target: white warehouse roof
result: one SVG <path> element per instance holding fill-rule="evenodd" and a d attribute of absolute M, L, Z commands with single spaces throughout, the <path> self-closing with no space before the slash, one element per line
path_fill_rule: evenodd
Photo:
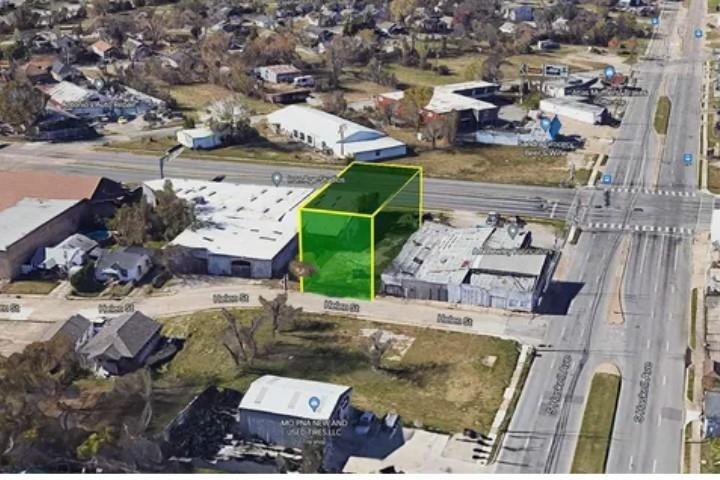
<path fill-rule="evenodd" d="M 196 216 L 204 225 L 196 230 L 187 229 L 170 243 L 190 248 L 205 249 L 212 254 L 266 260 L 272 260 L 297 234 L 297 210 L 300 204 L 313 190 L 308 188 L 295 188 L 239 184 L 183 179 L 166 179 L 171 182 L 174 190 L 179 197 L 195 203 Z M 144 184 L 153 190 L 162 190 L 165 180 L 152 180 Z"/>
<path fill-rule="evenodd" d="M 404 146 L 405 144 L 381 132 L 317 109 L 295 105 L 291 105 L 266 115 L 268 123 L 278 125 L 284 130 L 288 132 L 295 130 L 314 137 L 316 146 L 320 146 L 323 142 L 338 155 L 350 155 Z M 340 131 L 344 127 L 342 137 Z"/>
<path fill-rule="evenodd" d="M 290 378 L 271 375 L 265 375 L 254 381 L 243 397 L 240 404 L 240 410 L 250 410 L 313 420 L 329 420 L 342 395 L 349 391 L 350 387 L 321 382 Z M 312 397 L 318 397 L 319 405 L 314 411 L 309 402 Z"/>
<path fill-rule="evenodd" d="M 12 245 L 27 235 L 77 204 L 79 200 L 52 200 L 29 198 L 23 198 L 14 205 L 0 211 L 0 250 L 6 250 Z"/>

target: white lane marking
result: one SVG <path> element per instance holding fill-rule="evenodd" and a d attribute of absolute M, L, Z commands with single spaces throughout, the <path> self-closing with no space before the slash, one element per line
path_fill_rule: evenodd
<path fill-rule="evenodd" d="M 658 414 L 657 423 L 658 428 L 661 424 L 662 418 L 660 414 Z"/>
<path fill-rule="evenodd" d="M 669 341 L 666 341 L 666 351 L 669 351 L 669 348 L 670 344 L 669 346 Z"/>
<path fill-rule="evenodd" d="M 633 466 L 633 461 L 634 457 L 631 455 L 629 460 L 628 467 L 629 470 L 632 470 Z"/>
<path fill-rule="evenodd" d="M 550 219 L 554 218 L 555 213 L 558 205 L 558 202 L 555 202 L 553 205 L 552 211 L 551 212 Z"/>
<path fill-rule="evenodd" d="M 650 339 L 647 339 L 646 344 L 646 349 L 650 349 L 651 341 Z"/>
<path fill-rule="evenodd" d="M 664 375 L 662 381 L 662 385 L 665 386 L 667 382 L 667 377 L 668 376 Z"/>
<path fill-rule="evenodd" d="M 657 465 L 657 461 L 655 458 L 653 461 L 652 473 L 655 473 L 656 471 Z"/>

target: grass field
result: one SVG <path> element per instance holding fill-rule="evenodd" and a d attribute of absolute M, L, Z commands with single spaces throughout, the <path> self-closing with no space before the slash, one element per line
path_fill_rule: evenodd
<path fill-rule="evenodd" d="M 571 473 L 582 473 L 595 474 L 604 473 L 612 432 L 621 379 L 618 375 L 603 373 L 596 373 L 593 378 L 585 409 L 582 425 L 574 456 Z"/>
<path fill-rule="evenodd" d="M 368 408 L 381 415 L 388 411 L 398 411 L 406 425 L 419 424 L 442 431 L 457 432 L 467 427 L 487 431 L 502 400 L 504 390 L 509 384 L 518 356 L 516 342 L 488 337 L 418 328 L 380 324 L 333 316 L 303 314 L 299 327 L 287 332 L 281 332 L 273 342 L 269 325 L 261 327 L 258 337 L 260 356 L 251 367 L 236 367 L 221 341 L 226 324 L 218 311 L 210 311 L 162 320 L 165 334 L 187 338 L 185 346 L 172 361 L 161 370 L 155 381 L 158 391 L 182 393 L 176 405 L 167 404 L 165 416 L 178 411 L 192 394 L 211 384 L 245 390 L 253 380 L 264 374 L 271 374 L 336 383 L 353 387 L 353 404 L 361 408 Z M 383 362 L 383 368 L 377 371 L 372 369 L 365 355 L 363 330 L 379 328 L 406 336 L 413 341 L 403 354 L 398 347 Z M 233 311 L 244 321 L 248 323 L 258 310 L 241 309 Z M 496 356 L 497 360 L 491 368 L 481 363 L 487 356 Z"/>
<path fill-rule="evenodd" d="M 526 149 L 519 147 L 484 145 L 431 150 L 427 145 L 417 141 L 412 132 L 408 130 L 390 129 L 390 135 L 415 147 L 416 155 L 392 160 L 393 163 L 423 166 L 425 175 L 432 177 L 462 179 L 494 183 L 512 183 L 536 185 L 558 186 L 568 179 L 567 161 L 564 156 L 542 156 L 528 155 Z M 310 166 L 341 167 L 346 164 L 339 159 L 329 163 L 328 158 L 308 149 L 298 149 L 271 142 L 261 141 L 254 144 L 225 147 L 207 151 L 186 151 L 181 156 L 203 159 Z M 116 142 L 97 149 L 129 151 L 153 155 L 163 152 L 176 143 L 172 138 L 146 138 L 124 142 Z M 576 171 L 575 184 L 585 184 L 589 176 L 590 170 L 580 169 Z"/>
<path fill-rule="evenodd" d="M 47 295 L 56 288 L 60 283 L 56 281 L 38 280 L 17 280 L 19 281 L 14 281 L 8 284 L 3 288 L 1 293 L 12 295 L 32 294 L 41 295 Z"/>
<path fill-rule="evenodd" d="M 388 134 L 414 147 L 416 155 L 391 161 L 395 163 L 423 166 L 425 176 L 432 177 L 461 179 L 493 183 L 510 183 L 557 186 L 568 178 L 567 159 L 563 156 L 537 156 L 528 154 L 528 149 L 521 147 L 482 145 L 431 150 L 426 143 L 418 142 L 412 131 L 390 128 Z M 576 172 L 576 181 L 588 181 L 582 172 Z"/>
<path fill-rule="evenodd" d="M 668 96 L 661 96 L 658 101 L 655 113 L 654 122 L 654 127 L 656 132 L 663 135 L 667 133 L 668 126 L 671 108 L 671 102 Z"/>
<path fill-rule="evenodd" d="M 706 474 L 720 474 L 720 439 L 709 439 L 702 444 L 701 451 L 701 473 Z"/>
<path fill-rule="evenodd" d="M 708 165 L 708 188 L 711 192 L 716 194 L 720 194 L 720 167 L 715 165 Z"/>
<path fill-rule="evenodd" d="M 252 113 L 262 114 L 271 112 L 277 110 L 277 106 L 258 99 L 246 97 L 233 92 L 221 86 L 210 84 L 198 84 L 194 85 L 181 85 L 171 86 L 167 88 L 172 97 L 178 102 L 178 107 L 187 113 L 196 113 L 201 111 L 209 104 L 222 99 L 230 97 L 235 97 L 239 98 L 241 103 Z"/>

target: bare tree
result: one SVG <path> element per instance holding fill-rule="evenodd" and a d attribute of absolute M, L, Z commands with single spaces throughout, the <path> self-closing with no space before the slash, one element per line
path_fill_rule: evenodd
<path fill-rule="evenodd" d="M 437 140 L 442 137 L 447 130 L 446 123 L 446 118 L 443 116 L 438 116 L 429 121 L 424 124 L 423 131 L 424 135 L 431 141 L 432 147 L 434 150 L 436 148 Z"/>
<path fill-rule="evenodd" d="M 272 323 L 272 333 L 274 337 L 280 329 L 288 325 L 294 325 L 303 309 L 293 307 L 287 304 L 288 295 L 283 293 L 278 295 L 274 299 L 270 301 L 260 296 L 259 299 L 263 309 L 261 316 L 266 319 L 269 319 Z"/>
<path fill-rule="evenodd" d="M 383 331 L 381 330 L 377 330 L 369 336 L 367 344 L 367 354 L 373 370 L 377 370 L 380 368 L 382 360 L 385 355 L 391 348 L 394 340 L 390 339 L 383 341 L 382 337 Z"/>
<path fill-rule="evenodd" d="M 347 102 L 342 91 L 336 90 L 329 94 L 324 97 L 323 102 L 323 109 L 333 114 L 338 115 L 342 115 L 347 108 Z"/>
<path fill-rule="evenodd" d="M 258 353 L 258 347 L 255 335 L 262 324 L 264 319 L 261 315 L 252 320 L 250 327 L 242 325 L 235 316 L 226 309 L 222 309 L 222 313 L 228 325 L 223 336 L 223 344 L 230 354 L 237 367 L 239 367 L 244 364 L 251 366 Z"/>

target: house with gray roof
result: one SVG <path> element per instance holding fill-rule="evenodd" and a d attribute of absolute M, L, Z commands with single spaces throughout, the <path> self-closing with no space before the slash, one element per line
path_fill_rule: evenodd
<path fill-rule="evenodd" d="M 133 312 L 109 319 L 92 338 L 87 341 L 80 351 L 86 361 L 87 366 L 101 374 L 120 375 L 133 371 L 144 366 L 148 358 L 155 352 L 161 339 L 161 325 L 157 322 L 140 312 Z"/>
<path fill-rule="evenodd" d="M 50 342 L 61 338 L 72 343 L 75 351 L 78 351 L 95 333 L 94 324 L 88 319 L 81 315 L 77 314 L 70 317 L 65 320 L 56 322 L 46 333 L 46 337 Z"/>

